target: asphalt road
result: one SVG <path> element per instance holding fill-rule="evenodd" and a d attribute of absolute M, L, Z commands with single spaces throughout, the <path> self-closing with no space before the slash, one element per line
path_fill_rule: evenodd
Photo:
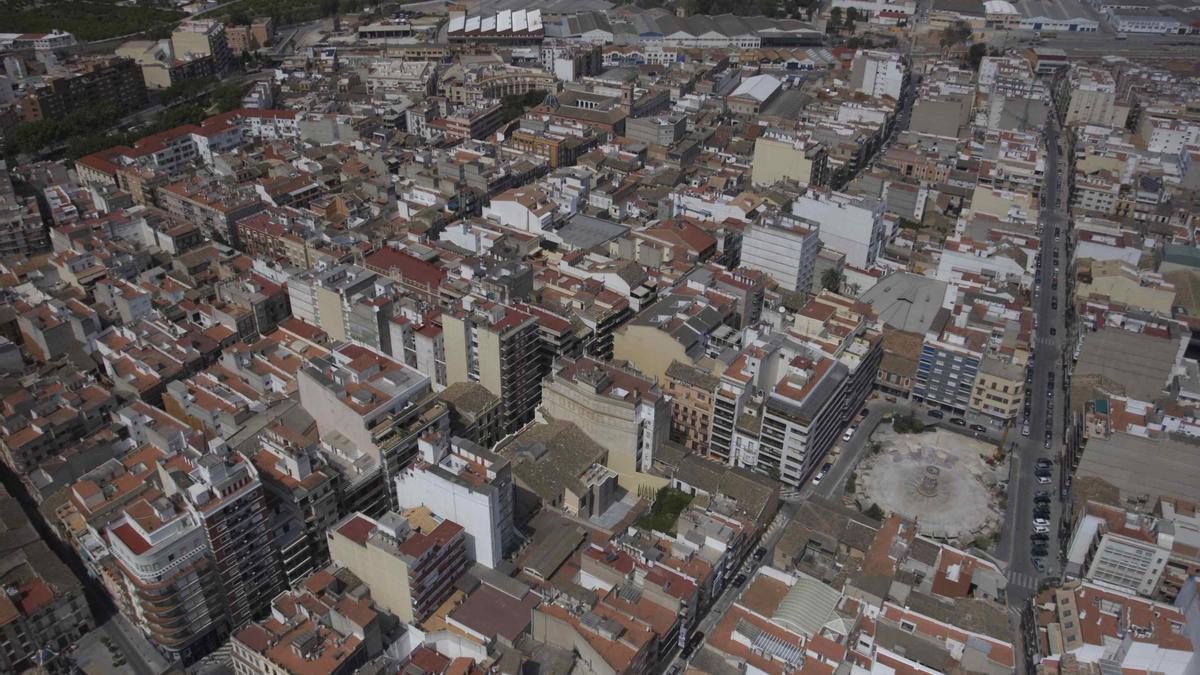
<path fill-rule="evenodd" d="M 1056 121 L 1051 118 L 1046 129 L 1047 159 L 1045 181 L 1045 206 L 1042 211 L 1042 269 L 1034 284 L 1038 291 L 1034 304 L 1037 326 L 1029 437 L 1015 436 L 1017 444 L 1013 459 L 1005 526 L 997 552 L 998 557 L 1008 561 L 1008 596 L 1010 605 L 1017 605 L 1035 593 L 1039 580 L 1045 575 L 1035 568 L 1029 552 L 1034 496 L 1038 489 L 1049 491 L 1056 496 L 1052 506 L 1049 548 L 1050 555 L 1046 557 L 1047 574 L 1056 575 L 1058 557 L 1057 524 L 1061 514 L 1061 505 L 1057 498 L 1060 466 L 1057 461 L 1061 447 L 1062 425 L 1063 374 L 1061 367 L 1062 340 L 1066 334 L 1062 317 L 1066 306 L 1064 294 L 1067 285 L 1064 271 L 1068 262 L 1064 246 L 1068 232 L 1067 195 L 1059 190 L 1058 182 L 1064 174 L 1058 151 L 1059 132 Z M 1048 485 L 1038 485 L 1034 473 L 1035 461 L 1043 456 L 1055 462 L 1054 477 Z M 1051 371 L 1055 373 L 1054 394 L 1052 398 L 1046 396 Z M 1044 448 L 1042 443 L 1048 429 L 1051 433 L 1050 449 Z M 1056 267 L 1053 262 L 1053 252 L 1058 249 L 1060 265 Z M 1059 277 L 1058 289 L 1053 290 L 1052 279 L 1056 273 Z M 1058 310 L 1052 309 L 1052 298 L 1058 298 Z M 1056 242 L 1055 227 L 1061 228 L 1061 237 Z M 1061 194 L 1062 208 L 1055 206 Z M 1058 335 L 1049 335 L 1052 327 Z"/>

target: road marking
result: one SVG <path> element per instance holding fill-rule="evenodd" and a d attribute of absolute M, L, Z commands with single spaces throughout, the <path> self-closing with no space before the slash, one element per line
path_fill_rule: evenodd
<path fill-rule="evenodd" d="M 1011 584 L 1033 591 L 1037 589 L 1037 579 L 1033 576 L 1022 572 L 1010 571 L 1008 577 Z"/>

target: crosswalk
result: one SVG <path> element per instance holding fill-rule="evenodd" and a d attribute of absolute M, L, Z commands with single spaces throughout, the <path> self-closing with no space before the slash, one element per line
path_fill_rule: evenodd
<path fill-rule="evenodd" d="M 1032 575 L 1020 572 L 1010 570 L 1008 574 L 1009 583 L 1033 591 L 1037 591 L 1037 578 Z"/>

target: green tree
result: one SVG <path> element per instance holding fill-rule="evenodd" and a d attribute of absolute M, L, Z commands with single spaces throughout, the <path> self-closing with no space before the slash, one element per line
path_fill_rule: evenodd
<path fill-rule="evenodd" d="M 830 12 L 826 28 L 826 33 L 836 33 L 840 28 L 843 18 L 843 13 L 841 7 L 834 7 Z"/>
<path fill-rule="evenodd" d="M 986 43 L 973 43 L 969 49 L 967 59 L 970 66 L 973 70 L 978 71 L 982 60 L 988 53 L 988 49 Z"/>
<path fill-rule="evenodd" d="M 870 507 L 864 512 L 865 515 L 875 520 L 882 521 L 886 515 L 880 507 L 876 503 L 872 503 Z"/>
<path fill-rule="evenodd" d="M 829 268 L 822 273 L 821 282 L 822 288 L 835 293 L 840 290 L 842 282 L 842 274 L 837 268 Z"/>
<path fill-rule="evenodd" d="M 943 30 L 940 44 L 944 48 L 957 44 L 966 42 L 972 35 L 973 31 L 969 24 L 963 20 L 958 20 L 956 23 Z"/>

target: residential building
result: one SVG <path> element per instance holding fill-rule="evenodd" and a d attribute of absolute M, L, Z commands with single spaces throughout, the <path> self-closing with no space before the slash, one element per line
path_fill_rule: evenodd
<path fill-rule="evenodd" d="M 214 19 L 195 19 L 181 22 L 171 34 L 171 44 L 174 55 L 179 59 L 188 59 L 193 56 L 212 57 L 215 63 L 215 72 L 224 74 L 231 67 L 233 56 L 228 43 L 224 24 Z"/>
<path fill-rule="evenodd" d="M 671 404 L 657 384 L 635 372 L 589 358 L 560 359 L 553 374 L 542 382 L 541 413 L 546 419 L 571 422 L 608 451 L 608 466 L 619 474 L 627 489 L 636 484 L 638 474 L 649 472 L 656 453 L 670 435 Z"/>
<path fill-rule="evenodd" d="M 442 314 L 442 322 L 448 383 L 477 382 L 499 397 L 503 431 L 511 434 L 532 419 L 540 398 L 540 370 L 537 366 L 539 345 L 538 324 L 535 317 L 516 308 L 466 297 L 460 306 Z"/>
<path fill-rule="evenodd" d="M 859 269 L 869 269 L 881 252 L 884 245 L 883 202 L 865 197 L 856 197 L 838 192 L 822 192 L 810 190 L 792 202 L 792 214 L 813 224 L 824 247 L 843 253 L 847 264 Z M 806 284 L 791 290 L 807 288 Z"/>
<path fill-rule="evenodd" d="M 510 461 L 465 438 L 430 437 L 421 440 L 421 457 L 396 478 L 397 503 L 401 511 L 422 506 L 440 516 L 451 519 L 465 530 L 471 560 L 491 568 L 498 567 L 516 543 L 517 537 L 513 522 L 514 488 Z"/>
<path fill-rule="evenodd" d="M 821 233 L 818 222 L 799 216 L 780 213 L 764 216 L 746 228 L 742 248 L 742 264 L 746 267 L 766 273 L 780 288 L 794 292 L 802 292 L 810 287 Z"/>
<path fill-rule="evenodd" d="M 351 513 L 328 530 L 329 549 L 334 564 L 347 569 L 371 588 L 371 597 L 377 607 L 394 615 L 405 623 L 422 622 L 450 597 L 455 583 L 466 571 L 470 562 L 466 536 L 462 527 L 453 521 L 439 518 L 426 509 L 411 509 L 403 513 L 389 512 L 377 520 L 360 513 Z"/>

